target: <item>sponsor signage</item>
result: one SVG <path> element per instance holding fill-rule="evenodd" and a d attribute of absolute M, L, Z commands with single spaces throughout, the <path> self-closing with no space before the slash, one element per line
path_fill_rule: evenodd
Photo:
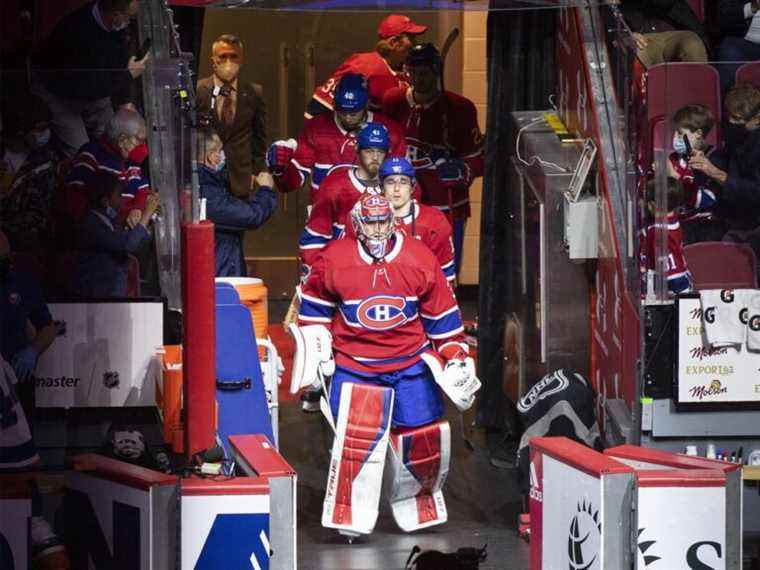
<path fill-rule="evenodd" d="M 760 352 L 749 352 L 745 344 L 718 348 L 713 348 L 705 342 L 703 320 L 710 320 L 712 316 L 709 310 L 703 313 L 699 297 L 688 297 L 678 299 L 678 352 L 677 367 L 678 403 L 707 404 L 729 402 L 760 402 Z"/>
<path fill-rule="evenodd" d="M 37 407 L 105 407 L 150 406 L 155 404 L 155 380 L 159 370 L 155 357 L 156 351 L 163 343 L 163 317 L 164 307 L 161 302 L 117 302 L 88 303 L 50 303 L 50 310 L 55 319 L 65 322 L 65 331 L 40 358 L 34 377 Z"/>

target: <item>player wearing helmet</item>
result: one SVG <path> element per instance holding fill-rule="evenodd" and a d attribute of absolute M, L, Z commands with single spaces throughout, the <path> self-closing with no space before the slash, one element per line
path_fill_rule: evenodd
<path fill-rule="evenodd" d="M 407 157 L 415 168 L 417 179 L 422 189 L 422 202 L 435 207 L 445 213 L 452 222 L 456 255 L 456 269 L 460 268 L 465 224 L 470 215 L 469 188 L 474 178 L 482 176 L 484 165 L 482 137 L 478 124 L 476 108 L 470 100 L 449 91 L 443 91 L 441 81 L 442 72 L 440 55 L 433 44 L 423 44 L 412 47 L 405 65 L 411 80 L 411 87 L 392 88 L 384 95 L 383 106 L 384 113 L 402 124 L 406 128 Z"/>
<path fill-rule="evenodd" d="M 388 496 L 396 523 L 404 530 L 409 531 L 443 523 L 447 517 L 442 491 L 448 469 L 450 453 L 450 429 L 443 417 L 443 405 L 439 387 L 463 410 L 471 406 L 480 385 L 463 339 L 461 318 L 454 294 L 441 271 L 438 261 L 425 245 L 394 230 L 393 210 L 389 201 L 381 195 L 364 194 L 350 213 L 356 237 L 333 241 L 316 260 L 303 287 L 298 327 L 290 327 L 297 341 L 296 361 L 312 362 L 308 355 L 315 349 L 323 362 L 328 351 L 335 356 L 329 398 L 322 407 L 336 431 L 321 524 L 350 535 L 371 533 L 376 521 L 386 450 L 390 444 Z M 291 382 L 291 391 L 312 383 L 307 367 L 297 367 Z M 328 331 L 315 335 L 312 327 L 327 327 Z M 320 339 L 314 349 L 310 348 L 310 338 Z"/>
<path fill-rule="evenodd" d="M 267 154 L 267 163 L 281 190 L 290 191 L 300 188 L 304 183 L 307 175 L 311 177 L 312 202 L 322 181 L 330 170 L 337 165 L 354 165 L 357 159 L 356 138 L 363 127 L 370 122 L 382 123 L 389 131 L 389 153 L 393 156 L 403 156 L 406 151 L 403 129 L 396 122 L 367 109 L 368 95 L 366 80 L 359 74 L 347 74 L 342 77 L 336 90 L 335 113 L 321 115 L 307 123 L 297 140 L 277 141 L 271 145 Z"/>
<path fill-rule="evenodd" d="M 414 167 L 405 158 L 391 158 L 382 164 L 379 173 L 384 195 L 392 205 L 397 224 L 397 229 L 406 235 L 418 239 L 430 248 L 437 258 L 448 281 L 455 280 L 454 259 L 454 252 L 451 225 L 444 215 L 434 207 L 421 204 L 413 197 L 413 189 L 416 183 Z"/>
<path fill-rule="evenodd" d="M 404 63 L 411 47 L 417 42 L 417 38 L 427 30 L 427 26 L 417 24 L 408 17 L 400 14 L 391 14 L 381 21 L 378 28 L 378 41 L 374 52 L 355 53 L 345 60 L 325 83 L 317 87 L 305 113 L 306 118 L 310 119 L 322 113 L 328 113 L 334 109 L 334 99 L 335 89 L 341 77 L 348 73 L 358 73 L 367 78 L 369 86 L 370 108 L 374 110 L 380 110 L 384 93 L 391 88 L 409 85 L 403 70 Z"/>
<path fill-rule="evenodd" d="M 344 233 L 348 217 L 352 207 L 364 193 L 380 194 L 378 171 L 390 147 L 390 141 L 388 131 L 384 125 L 372 122 L 364 126 L 357 136 L 358 161 L 356 165 L 334 168 L 322 182 L 320 191 L 316 194 L 312 209 L 299 241 L 299 248 L 304 275 L 315 258 L 331 240 L 341 237 Z"/>

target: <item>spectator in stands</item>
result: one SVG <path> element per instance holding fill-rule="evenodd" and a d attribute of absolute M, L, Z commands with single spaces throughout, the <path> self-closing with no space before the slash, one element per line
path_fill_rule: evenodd
<path fill-rule="evenodd" d="M 668 289 L 672 294 L 676 294 L 690 292 L 693 287 L 693 280 L 687 266 L 683 250 L 683 238 L 677 211 L 682 202 L 682 189 L 680 184 L 676 179 L 668 177 L 666 191 L 667 213 L 666 218 L 667 244 L 667 265 L 666 274 Z M 657 226 L 655 222 L 656 202 L 656 186 L 654 180 L 650 180 L 647 185 L 646 194 L 646 210 L 647 220 L 644 228 L 641 232 L 640 247 L 640 266 L 643 270 L 656 271 L 656 230 Z"/>
<path fill-rule="evenodd" d="M 753 86 L 739 84 L 730 89 L 724 103 L 728 120 L 727 143 L 725 152 L 714 154 L 714 163 L 705 157 L 697 157 L 690 162 L 693 169 L 703 171 L 710 177 L 722 184 L 721 194 L 716 213 L 725 219 L 731 230 L 726 237 L 735 241 L 746 241 L 755 250 L 756 254 L 760 254 L 760 89 Z"/>
<path fill-rule="evenodd" d="M 18 379 L 22 381 L 26 380 L 34 374 L 39 356 L 50 346 L 57 336 L 58 328 L 54 322 L 44 300 L 40 284 L 30 275 L 14 270 L 12 266 L 10 244 L 4 233 L 0 232 L 0 356 L 11 364 Z"/>
<path fill-rule="evenodd" d="M 760 60 L 760 0 L 721 0 L 719 7 L 719 21 L 722 38 L 717 49 L 717 61 L 722 62 L 742 62 Z M 718 66 L 722 89 L 724 94 L 734 82 L 735 74 L 741 63 L 723 63 Z"/>
<path fill-rule="evenodd" d="M 125 29 L 138 10 L 139 0 L 98 0 L 86 4 L 66 16 L 57 24 L 45 46 L 34 59 L 35 71 L 32 90 L 47 103 L 52 113 L 52 130 L 63 154 L 71 158 L 83 144 L 102 135 L 115 106 L 129 105 L 129 83 L 144 72 L 148 57 L 147 53 L 140 61 L 128 55 Z"/>
<path fill-rule="evenodd" d="M 624 17 L 632 31 L 639 59 L 647 67 L 660 63 L 677 61 L 690 62 L 707 62 L 709 41 L 705 28 L 693 11 L 686 0 L 613 0 L 614 4 L 619 4 Z"/>
<path fill-rule="evenodd" d="M 267 146 L 265 105 L 262 86 L 238 78 L 244 59 L 244 46 L 239 38 L 230 34 L 221 35 L 213 44 L 211 60 L 214 74 L 199 81 L 197 87 L 197 102 L 199 111 L 205 116 L 206 121 L 218 134 L 223 142 L 231 190 L 234 195 L 245 198 L 250 193 L 253 183 L 253 175 L 266 170 L 265 157 Z"/>
<path fill-rule="evenodd" d="M 95 174 L 88 196 L 90 200 L 90 208 L 80 227 L 74 291 L 81 297 L 95 298 L 124 297 L 127 293 L 127 278 L 129 266 L 129 254 L 135 254 L 142 244 L 150 240 L 149 223 L 158 206 L 158 198 L 153 192 L 148 195 L 139 220 L 131 229 L 125 230 L 116 222 L 124 191 L 122 183 L 117 176 L 106 171 Z"/>
<path fill-rule="evenodd" d="M 72 230 L 74 225 L 81 222 L 88 210 L 88 194 L 94 186 L 94 180 L 97 174 L 104 171 L 117 174 L 122 182 L 123 198 L 115 223 L 119 227 L 125 224 L 132 230 L 141 220 L 149 190 L 149 184 L 143 173 L 141 166 L 147 156 L 148 150 L 146 142 L 147 135 L 145 122 L 139 114 L 133 111 L 122 109 L 115 113 L 109 121 L 105 135 L 101 139 L 87 143 L 79 151 L 73 162 L 71 170 L 66 180 L 61 208 L 61 221 L 62 231 Z"/>
<path fill-rule="evenodd" d="M 230 184 L 225 172 L 225 154 L 220 137 L 213 130 L 207 129 L 198 131 L 197 161 L 199 168 L 199 181 L 201 198 L 206 200 L 206 215 L 215 225 L 216 276 L 247 276 L 243 247 L 244 231 L 256 229 L 265 223 L 275 210 L 277 199 L 274 190 L 274 178 L 266 171 L 260 172 L 255 179 L 259 187 L 253 196 L 246 199 L 238 198 L 231 193 Z"/>
<path fill-rule="evenodd" d="M 696 104 L 682 107 L 673 115 L 672 122 L 674 130 L 673 145 L 674 152 L 669 155 L 667 164 L 668 176 L 679 181 L 683 190 L 682 205 L 679 209 L 679 218 L 683 226 L 684 240 L 686 244 L 701 241 L 720 241 L 725 233 L 725 226 L 714 214 L 713 210 L 720 195 L 721 184 L 702 170 L 695 170 L 692 166 L 692 162 L 702 165 L 702 159 L 710 157 L 715 149 L 707 143 L 706 138 L 715 125 L 715 118 L 712 112 L 707 106 Z"/>
<path fill-rule="evenodd" d="M 26 105 L 16 105 L 5 109 L 6 116 L 4 136 L 5 155 L 2 159 L 13 169 L 9 187 L 5 193 L 0 193 L 0 223 L 14 251 L 40 253 L 51 238 L 52 228 L 51 210 L 58 178 L 59 157 L 50 143 L 49 111 L 42 101 L 35 97 Z"/>

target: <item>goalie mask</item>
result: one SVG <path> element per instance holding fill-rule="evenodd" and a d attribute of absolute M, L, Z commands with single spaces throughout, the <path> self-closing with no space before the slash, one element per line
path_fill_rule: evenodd
<path fill-rule="evenodd" d="M 390 240 L 394 229 L 394 214 L 390 203 L 384 196 L 366 194 L 355 204 L 351 212 L 351 219 L 354 231 L 359 241 L 368 253 L 377 260 L 381 259 L 388 253 Z"/>

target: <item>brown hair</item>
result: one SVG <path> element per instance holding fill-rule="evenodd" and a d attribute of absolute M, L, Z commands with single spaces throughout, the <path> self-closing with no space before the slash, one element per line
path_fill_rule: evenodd
<path fill-rule="evenodd" d="M 712 130 L 715 123 L 715 117 L 710 108 L 701 104 L 693 104 L 684 106 L 677 110 L 673 116 L 672 121 L 676 128 L 684 128 L 692 131 L 701 130 L 704 137 Z"/>
<path fill-rule="evenodd" d="M 213 51 L 213 46 L 219 43 L 223 43 L 231 46 L 242 52 L 244 49 L 244 45 L 242 41 L 238 36 L 231 34 L 223 34 L 213 41 L 212 48 Z"/>
<path fill-rule="evenodd" d="M 751 119 L 760 112 L 760 89 L 749 83 L 737 83 L 728 91 L 725 97 L 724 104 L 725 109 L 729 116 L 741 118 L 746 121 Z"/>
<path fill-rule="evenodd" d="M 672 177 L 667 177 L 666 198 L 666 203 L 667 211 L 670 212 L 674 210 L 682 204 L 683 198 L 682 199 L 683 191 L 680 181 Z M 656 195 L 656 183 L 655 179 L 651 179 L 647 182 L 646 191 L 646 199 L 647 203 L 654 203 Z"/>
<path fill-rule="evenodd" d="M 204 161 L 208 152 L 213 149 L 224 146 L 221 139 L 215 129 L 209 125 L 205 125 L 197 129 L 196 138 L 196 160 L 200 162 Z"/>

